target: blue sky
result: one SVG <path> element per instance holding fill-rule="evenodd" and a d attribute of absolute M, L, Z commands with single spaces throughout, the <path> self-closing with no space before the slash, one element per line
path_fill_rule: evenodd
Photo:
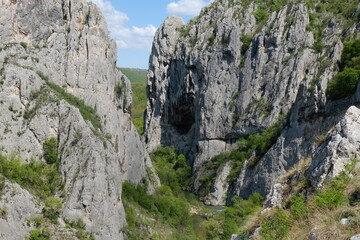
<path fill-rule="evenodd" d="M 126 67 L 147 69 L 149 56 L 152 42 L 156 29 L 160 26 L 167 16 L 172 14 L 181 16 L 186 21 L 195 16 L 200 12 L 201 8 L 209 4 L 213 0 L 89 0 L 98 5 L 102 11 L 106 18 L 111 36 L 116 40 L 118 48 L 118 58 L 117 65 L 121 67 Z"/>

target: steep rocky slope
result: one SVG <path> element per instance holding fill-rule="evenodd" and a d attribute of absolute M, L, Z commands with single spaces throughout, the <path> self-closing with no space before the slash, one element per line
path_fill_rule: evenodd
<path fill-rule="evenodd" d="M 201 14 L 185 25 L 181 18 L 172 16 L 165 20 L 155 36 L 150 61 L 148 87 L 148 103 L 145 122 L 145 140 L 149 150 L 153 150 L 159 145 L 174 145 L 179 152 L 188 155 L 193 166 L 194 191 L 200 194 L 207 204 L 224 205 L 234 194 L 247 198 L 252 192 L 259 192 L 264 195 L 270 193 L 274 184 L 302 159 L 315 158 L 308 170 L 308 176 L 315 188 L 326 179 L 341 171 L 344 162 L 360 154 L 356 141 L 349 140 L 351 136 L 344 133 L 338 138 L 332 127 L 343 123 L 354 112 L 358 111 L 356 107 L 349 109 L 352 105 L 359 106 L 360 89 L 345 99 L 331 100 L 326 95 L 326 89 L 329 82 L 340 69 L 339 65 L 345 41 L 359 37 L 359 7 L 357 1 L 346 1 L 339 6 L 340 2 L 302 1 L 246 1 L 218 0 L 202 10 Z M 234 150 L 240 152 L 242 147 L 238 142 L 246 144 L 263 136 L 269 136 L 263 145 L 258 145 L 247 158 L 224 155 L 221 161 L 213 156 Z M 350 132 L 356 130 L 356 124 L 349 124 L 346 128 Z M 348 144 L 343 145 L 341 138 L 347 139 Z M 337 162 L 336 152 L 342 160 Z"/>
<path fill-rule="evenodd" d="M 148 155 L 130 118 L 131 93 L 129 80 L 115 67 L 116 59 L 116 44 L 109 36 L 104 18 L 97 7 L 93 4 L 84 0 L 76 1 L 69 0 L 19 1 L 1 0 L 0 5 L 0 137 L 1 154 L 9 157 L 16 156 L 28 163 L 32 157 L 39 161 L 44 161 L 43 142 L 56 138 L 59 166 L 65 187 L 55 195 L 63 200 L 62 218 L 70 219 L 81 218 L 86 224 L 86 230 L 94 234 L 97 239 L 123 239 L 121 229 L 125 221 L 125 215 L 121 200 L 121 186 L 124 179 L 133 183 L 138 183 L 147 178 L 147 171 L 153 171 Z M 42 203 L 18 185 L 5 181 L 1 197 L 0 206 L 7 208 L 7 217 L 0 220 L 1 239 L 24 239 L 31 229 L 25 223 L 28 218 L 37 213 L 41 213 Z"/>

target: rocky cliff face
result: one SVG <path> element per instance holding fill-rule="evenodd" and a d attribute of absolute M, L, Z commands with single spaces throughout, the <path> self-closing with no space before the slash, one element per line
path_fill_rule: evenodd
<path fill-rule="evenodd" d="M 194 192 L 201 191 L 202 181 L 207 175 L 206 163 L 212 160 L 214 156 L 237 148 L 236 140 L 254 133 L 259 133 L 277 122 L 281 115 L 288 114 L 288 123 L 272 146 L 257 162 L 255 166 L 247 166 L 251 159 L 244 162 L 236 180 L 228 183 L 229 163 L 221 165 L 217 171 L 211 190 L 204 199 L 209 204 L 222 205 L 233 195 L 248 197 L 252 192 L 269 193 L 277 180 L 302 159 L 315 158 L 309 169 L 312 181 L 316 185 L 330 173 L 341 171 L 342 163 L 333 164 L 334 160 L 325 149 L 341 147 L 332 141 L 324 141 L 335 146 L 319 146 L 319 138 L 331 130 L 333 126 L 346 120 L 348 115 L 347 110 L 351 105 L 359 105 L 358 93 L 344 100 L 332 101 L 326 98 L 325 91 L 328 83 L 339 70 L 338 66 L 344 46 L 341 37 L 352 38 L 359 36 L 358 8 L 352 8 L 348 26 L 343 16 L 317 11 L 315 5 L 308 5 L 301 1 L 269 6 L 264 3 L 249 3 L 241 1 L 219 0 L 203 10 L 199 16 L 193 19 L 186 25 L 178 17 L 169 17 L 156 34 L 150 59 L 148 87 L 148 103 L 145 124 L 145 140 L 150 151 L 160 144 L 175 146 L 179 152 L 185 153 L 190 159 L 194 167 Z M 346 153 L 344 160 L 358 155 L 358 150 L 354 149 Z M 328 158 L 332 159 L 327 167 L 320 167 Z M 350 125 L 353 132 L 355 125 Z"/>
<path fill-rule="evenodd" d="M 53 137 L 57 138 L 60 157 L 60 169 L 65 185 L 62 195 L 64 200 L 63 217 L 69 219 L 82 218 L 87 226 L 87 231 L 94 233 L 96 239 L 122 239 L 121 229 L 125 221 L 125 215 L 121 200 L 121 186 L 124 179 L 137 184 L 147 177 L 147 171 L 152 169 L 151 163 L 138 134 L 130 119 L 131 92 L 129 80 L 116 68 L 116 44 L 109 36 L 104 18 L 97 7 L 93 4 L 84 0 L 77 1 L 67 0 L 20 1 L 1 0 L 0 5 L 0 113 L 0 144 L 3 155 L 17 154 L 25 162 L 32 158 L 43 160 L 43 142 Z M 26 219 L 39 210 L 38 200 L 21 188 L 19 194 L 2 196 L 2 202 L 13 202 L 6 221 L 0 220 L 1 237 L 5 239 L 23 239 L 29 230 L 25 223 Z M 14 210 L 20 204 L 26 203 L 26 209 Z M 10 188 L 20 188 L 18 185 Z"/>

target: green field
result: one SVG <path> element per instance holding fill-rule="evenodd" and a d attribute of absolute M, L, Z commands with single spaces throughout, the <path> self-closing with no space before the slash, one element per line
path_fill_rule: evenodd
<path fill-rule="evenodd" d="M 140 134 L 142 134 L 144 130 L 143 129 L 143 114 L 146 108 L 146 88 L 147 74 L 147 70 L 140 69 L 120 68 L 120 69 L 128 78 L 131 82 L 132 89 L 133 95 L 132 114 L 132 118 L 133 122 L 137 129 Z"/>
<path fill-rule="evenodd" d="M 119 68 L 122 72 L 124 74 L 128 77 L 132 84 L 133 83 L 146 83 L 147 79 L 147 70 L 143 69 L 127 68 Z"/>

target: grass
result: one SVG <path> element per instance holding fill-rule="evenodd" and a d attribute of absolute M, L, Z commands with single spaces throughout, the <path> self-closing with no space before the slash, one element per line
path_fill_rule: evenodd
<path fill-rule="evenodd" d="M 27 164 L 22 162 L 21 158 L 14 158 L 8 159 L 7 157 L 0 155 L 0 174 L 2 175 L 11 181 L 18 183 L 22 187 L 26 189 L 33 194 L 39 198 L 44 199 L 53 195 L 62 188 L 63 184 L 62 178 L 58 171 L 58 166 L 55 164 L 47 164 L 43 162 L 36 161 L 33 159 Z"/>
<path fill-rule="evenodd" d="M 230 238 L 231 234 L 240 232 L 240 226 L 245 223 L 249 215 L 261 208 L 263 200 L 263 197 L 259 194 L 254 194 L 247 200 L 241 199 L 237 197 L 233 199 L 232 205 L 227 207 L 213 208 L 204 206 L 202 202 L 198 201 L 194 195 L 185 191 L 190 182 L 191 170 L 184 155 L 180 155 L 176 153 L 173 147 L 159 147 L 151 156 L 156 170 L 162 184 L 153 195 L 147 195 L 147 181 L 142 184 L 135 186 L 127 182 L 123 183 L 123 192 L 122 196 L 126 214 L 127 225 L 122 230 L 129 239 L 186 239 L 193 240 L 217 239 L 226 240 Z M 153 231 L 147 231 L 150 227 Z"/>
<path fill-rule="evenodd" d="M 131 83 L 146 83 L 147 77 L 147 70 L 142 69 L 126 68 L 119 68 L 124 75 L 129 79 Z"/>
<path fill-rule="evenodd" d="M 146 108 L 147 101 L 146 92 L 146 83 L 132 83 L 133 101 L 131 113 L 132 113 L 132 119 L 139 133 L 142 134 L 144 130 L 143 127 L 144 123 L 144 112 Z"/>
<path fill-rule="evenodd" d="M 342 71 L 335 75 L 333 79 L 329 81 L 326 91 L 326 96 L 330 99 L 335 100 L 345 98 L 350 96 L 355 93 L 357 85 L 360 80 L 360 40 L 353 40 L 346 43 L 343 51 L 341 60 L 340 67 Z"/>
<path fill-rule="evenodd" d="M 95 109 L 85 104 L 84 101 L 78 98 L 71 94 L 66 92 L 63 88 L 56 84 L 50 81 L 48 77 L 38 70 L 36 73 L 37 73 L 40 78 L 46 82 L 47 86 L 55 92 L 58 96 L 66 101 L 71 105 L 79 109 L 80 112 L 84 120 L 90 121 L 94 128 L 97 129 L 102 129 L 101 120 L 99 116 L 96 113 Z"/>
<path fill-rule="evenodd" d="M 128 78 L 131 82 L 131 85 L 133 94 L 132 98 L 133 98 L 131 113 L 132 113 L 132 120 L 135 126 L 140 134 L 143 134 L 144 128 L 143 130 L 144 122 L 144 112 L 146 108 L 147 101 L 146 92 L 147 70 L 138 69 L 124 68 L 120 68 L 120 69 Z"/>
<path fill-rule="evenodd" d="M 201 180 L 202 185 L 200 195 L 204 196 L 208 194 L 213 183 L 215 181 L 217 169 L 223 164 L 229 161 L 233 162 L 233 167 L 229 175 L 227 180 L 231 182 L 235 181 L 239 175 L 242 167 L 245 161 L 248 160 L 247 167 L 252 168 L 256 166 L 258 162 L 274 144 L 279 136 L 281 132 L 287 123 L 287 115 L 284 115 L 279 118 L 277 122 L 266 129 L 260 133 L 256 133 L 240 139 L 238 141 L 238 148 L 230 152 L 217 155 L 205 164 L 205 169 L 207 170 L 207 174 Z"/>
<path fill-rule="evenodd" d="M 345 170 L 332 180 L 326 183 L 323 188 L 319 189 L 314 192 L 309 192 L 309 188 L 305 190 L 301 188 L 294 192 L 284 201 L 282 209 L 274 209 L 264 214 L 258 214 L 254 215 L 250 225 L 246 225 L 244 231 L 250 231 L 260 226 L 262 227 L 262 239 L 308 239 L 310 232 L 321 237 L 320 239 L 348 239 L 360 231 L 360 201 L 358 198 L 355 204 L 351 200 L 353 195 L 359 188 L 358 182 L 360 181 L 360 170 L 355 168 L 357 161 L 356 159 L 351 159 L 350 163 L 345 166 Z M 309 162 L 305 160 L 291 172 L 298 171 L 304 173 L 300 168 L 304 168 L 304 163 Z M 350 224 L 346 225 L 342 225 L 339 221 L 343 218 L 350 218 Z M 293 185 L 292 181 L 286 184 Z"/>

